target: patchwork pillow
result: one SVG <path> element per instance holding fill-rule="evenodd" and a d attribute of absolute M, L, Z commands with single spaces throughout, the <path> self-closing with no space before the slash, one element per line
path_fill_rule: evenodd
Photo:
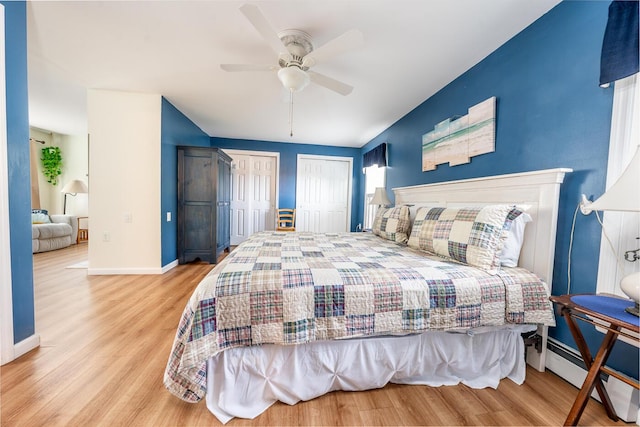
<path fill-rule="evenodd" d="M 408 245 L 411 247 L 422 250 L 485 270 L 490 273 L 496 273 L 500 266 L 499 255 L 501 251 L 509 229 L 513 221 L 524 212 L 520 208 L 508 205 L 489 205 L 491 206 L 464 208 L 422 208 L 417 211 Z"/>
<path fill-rule="evenodd" d="M 408 206 L 399 206 L 401 207 L 387 208 L 380 207 L 377 212 L 374 221 L 372 229 L 373 233 L 388 240 L 394 241 L 398 243 L 407 243 L 410 224 L 410 212 Z"/>
<path fill-rule="evenodd" d="M 33 209 L 32 212 L 32 224 L 38 224 L 51 223 L 51 221 L 47 210 L 41 209 Z"/>

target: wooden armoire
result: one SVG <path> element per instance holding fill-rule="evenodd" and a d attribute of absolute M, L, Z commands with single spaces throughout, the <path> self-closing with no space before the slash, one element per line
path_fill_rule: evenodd
<path fill-rule="evenodd" d="M 231 158 L 219 148 L 178 146 L 178 210 L 177 214 L 178 228 L 178 262 L 182 264 L 199 260 L 211 263 L 215 263 L 222 252 L 230 248 L 230 209 L 231 187 Z"/>

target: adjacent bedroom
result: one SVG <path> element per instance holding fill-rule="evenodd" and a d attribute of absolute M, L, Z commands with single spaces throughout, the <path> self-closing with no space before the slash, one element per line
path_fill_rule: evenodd
<path fill-rule="evenodd" d="M 638 0 L 412 0 L 46 1 L 0 1 L 0 165 L 0 418 L 2 425 L 137 425 L 141 426 L 254 425 L 640 425 L 640 109 Z"/>

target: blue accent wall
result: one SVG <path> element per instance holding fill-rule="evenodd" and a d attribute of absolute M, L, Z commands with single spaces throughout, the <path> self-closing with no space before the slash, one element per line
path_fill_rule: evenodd
<path fill-rule="evenodd" d="M 279 207 L 295 207 L 296 203 L 297 154 L 348 157 L 353 158 L 353 175 L 352 179 L 353 185 L 352 203 L 351 230 L 354 231 L 362 215 L 358 213 L 362 211 L 361 194 L 358 190 L 362 179 L 362 158 L 360 149 L 354 148 L 325 146 L 320 145 L 285 143 L 264 141 L 218 138 L 212 137 L 210 146 L 231 149 L 276 152 L 280 153 L 279 190 Z"/>
<path fill-rule="evenodd" d="M 209 136 L 163 97 L 161 109 L 161 222 L 162 267 L 177 259 L 177 151 L 176 146 L 180 145 L 209 147 Z M 172 222 L 166 222 L 167 211 L 172 213 Z"/>
<path fill-rule="evenodd" d="M 560 167 L 572 168 L 574 172 L 567 175 L 561 190 L 552 294 L 567 294 L 567 264 L 572 218 L 581 194 L 596 197 L 604 193 L 612 108 L 613 88 L 603 89 L 598 86 L 601 46 L 607 19 L 609 2 L 593 1 L 564 1 L 480 62 L 409 113 L 362 148 L 362 154 L 380 143 L 388 142 L 389 167 L 387 174 L 387 190 L 394 187 Z M 421 157 L 421 137 L 444 119 L 467 113 L 468 108 L 492 96 L 497 96 L 496 139 L 496 152 L 473 157 L 469 164 L 456 166 L 439 165 L 435 171 L 422 172 Z M 587 217 L 578 214 L 573 247 L 571 293 L 595 293 L 601 229 L 593 214 Z M 638 379 L 638 350 L 621 342 L 616 344 L 608 365 Z M 550 336 L 576 349 L 564 319 L 557 318 L 558 327 L 550 328 Z M 588 325 L 583 331 L 594 355 L 603 337 Z"/>
<path fill-rule="evenodd" d="M 5 17 L 7 141 L 10 235 L 14 334 L 14 344 L 35 334 L 33 267 L 31 241 L 31 213 L 29 158 L 29 121 L 28 116 L 26 3 L 22 1 L 1 1 L 4 7 Z"/>

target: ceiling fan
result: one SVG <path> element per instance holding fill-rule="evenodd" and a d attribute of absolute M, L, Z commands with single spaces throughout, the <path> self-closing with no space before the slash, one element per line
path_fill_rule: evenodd
<path fill-rule="evenodd" d="M 278 56 L 278 63 L 273 65 L 243 64 L 220 64 L 221 69 L 229 72 L 246 71 L 276 71 L 279 79 L 285 88 L 289 90 L 291 94 L 303 89 L 311 82 L 319 85 L 345 96 L 352 92 L 353 87 L 347 84 L 322 74 L 309 70 L 315 65 L 347 51 L 363 45 L 363 34 L 357 30 L 351 30 L 331 40 L 318 48 L 314 48 L 310 35 L 303 31 L 294 29 L 276 32 L 257 6 L 250 4 L 245 4 L 239 9 Z"/>

